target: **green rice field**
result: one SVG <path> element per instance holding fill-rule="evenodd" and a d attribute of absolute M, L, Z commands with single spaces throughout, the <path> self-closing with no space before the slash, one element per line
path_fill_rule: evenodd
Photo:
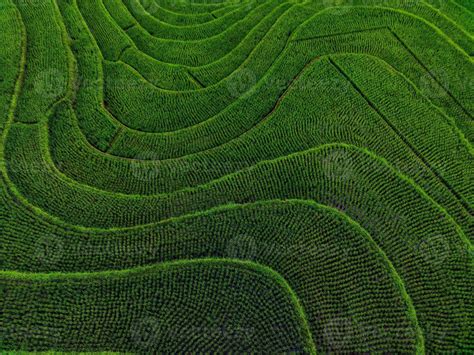
<path fill-rule="evenodd" d="M 0 352 L 183 354 L 206 353 L 307 354 L 474 354 L 474 0 L 0 0 Z"/>

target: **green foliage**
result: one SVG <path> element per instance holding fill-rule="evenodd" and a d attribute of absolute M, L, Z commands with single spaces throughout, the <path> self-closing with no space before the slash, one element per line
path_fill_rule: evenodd
<path fill-rule="evenodd" d="M 263 0 L 0 0 L 0 170 L 0 351 L 30 351 L 152 353 L 238 352 L 267 353 L 468 353 L 474 351 L 474 150 L 474 65 L 474 14 L 469 0 L 311 0 L 307 1 Z"/>

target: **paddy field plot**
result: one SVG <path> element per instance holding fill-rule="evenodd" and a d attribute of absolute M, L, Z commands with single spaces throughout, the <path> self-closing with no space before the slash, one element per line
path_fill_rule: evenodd
<path fill-rule="evenodd" d="M 474 2 L 465 0 L 0 0 L 0 351 L 106 352 L 125 353 L 401 353 L 405 354 L 474 353 Z"/>

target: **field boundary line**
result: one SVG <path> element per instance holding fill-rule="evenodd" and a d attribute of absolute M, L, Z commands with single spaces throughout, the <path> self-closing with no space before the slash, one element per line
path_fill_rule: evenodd
<path fill-rule="evenodd" d="M 327 38 L 346 35 L 358 33 L 377 31 L 385 29 L 389 29 L 388 26 L 377 26 L 377 27 L 355 30 L 352 31 L 335 33 L 316 36 L 309 37 L 305 38 L 299 38 L 291 39 L 290 41 L 295 43 L 305 41 L 309 41 L 318 39 L 323 38 Z"/>
<path fill-rule="evenodd" d="M 405 283 L 387 255 L 378 245 L 367 230 L 356 220 L 342 211 L 330 206 L 311 200 L 292 199 L 284 200 L 277 199 L 275 200 L 266 200 L 243 204 L 219 206 L 205 211 L 182 216 L 165 221 L 161 223 L 171 223 L 196 217 L 202 215 L 209 215 L 227 210 L 251 208 L 257 206 L 270 206 L 276 204 L 302 206 L 306 206 L 315 212 L 322 212 L 332 216 L 336 220 L 347 225 L 356 231 L 358 236 L 364 240 L 368 250 L 371 250 L 381 257 L 381 264 L 385 268 L 392 283 L 399 292 L 401 297 L 405 303 L 407 310 L 407 317 L 411 322 L 416 333 L 417 349 L 417 354 L 424 354 L 424 340 L 423 333 L 419 324 L 416 311 L 413 302 L 406 289 Z M 76 277 L 81 279 L 91 277 L 99 277 L 103 275 L 107 275 L 120 277 L 156 269 L 165 268 L 167 264 L 176 263 L 183 264 L 187 262 L 198 262 L 202 260 L 220 261 L 224 260 L 235 261 L 245 263 L 250 261 L 239 259 L 229 259 L 209 256 L 211 257 L 188 259 L 171 259 L 159 264 L 148 264 L 138 265 L 131 268 L 121 269 L 107 269 L 89 272 L 85 271 L 60 272 L 56 271 L 50 272 L 30 272 L 10 270 L 0 270 L 0 277 L 3 275 L 13 278 L 37 278 L 42 281 L 56 278 L 63 280 Z M 286 281 L 282 275 L 271 267 L 266 264 L 251 262 L 273 271 Z M 297 294 L 294 293 L 297 299 Z"/>
<path fill-rule="evenodd" d="M 273 164 L 298 157 L 332 148 L 338 148 L 351 149 L 359 153 L 367 155 L 392 172 L 395 176 L 399 178 L 411 187 L 443 213 L 445 214 L 461 236 L 461 239 L 472 248 L 471 242 L 467 239 L 459 225 L 445 209 L 431 197 L 411 178 L 398 171 L 385 159 L 365 148 L 361 148 L 350 144 L 340 143 L 329 143 L 321 145 L 302 151 L 294 152 L 290 154 L 266 160 L 262 160 L 252 165 L 237 171 L 235 171 L 208 182 L 191 187 L 187 187 L 173 192 L 176 193 L 211 187 L 214 184 L 225 181 L 230 178 L 268 164 Z M 14 183 L 10 180 L 8 176 L 5 176 L 6 184 L 13 194 L 25 205 L 42 216 L 50 219 L 60 225 L 81 230 L 91 230 L 98 231 L 117 230 L 135 228 L 147 225 L 153 225 L 160 222 L 160 220 L 135 226 L 107 228 L 95 227 L 87 227 L 73 224 L 63 220 L 36 206 L 32 203 L 18 191 Z M 99 189 L 88 185 L 82 184 L 65 175 L 53 165 L 51 168 L 58 178 L 71 188 L 76 188 L 108 196 L 122 198 L 138 198 L 144 195 L 117 193 Z M 157 193 L 146 197 L 153 197 L 158 198 L 169 195 L 168 193 Z M 51 164 L 48 148 L 46 148 L 46 159 L 45 164 Z M 178 216 L 173 216 L 162 219 L 165 220 L 180 217 Z M 40 149 L 45 150 L 43 141 Z"/>
<path fill-rule="evenodd" d="M 416 55 L 404 42 L 396 33 L 392 28 L 388 27 L 389 30 L 395 38 L 407 51 L 428 74 L 453 100 L 470 119 L 471 117 L 471 122 L 474 118 L 473 115 L 466 109 L 464 107 L 452 93 L 447 89 L 445 87 L 433 74 L 432 72 Z"/>
<path fill-rule="evenodd" d="M 116 131 L 109 142 L 107 147 L 105 151 L 103 152 L 108 153 L 109 153 L 111 149 L 112 149 L 114 144 L 119 137 L 123 132 L 124 128 L 122 127 L 118 127 Z M 75 116 L 77 117 L 76 114 Z"/>
<path fill-rule="evenodd" d="M 17 107 L 20 94 L 23 87 L 26 69 L 27 55 L 27 32 L 20 12 L 16 4 L 12 0 L 12 3 L 15 8 L 16 16 L 21 26 L 20 31 L 21 42 L 20 47 L 20 61 L 18 67 L 18 73 L 10 102 L 8 116 L 2 131 L 0 149 L 0 168 L 3 176 L 7 175 L 6 169 L 5 150 L 5 143 L 11 126 L 14 122 L 15 114 Z"/>
<path fill-rule="evenodd" d="M 207 87 L 190 71 L 187 67 L 184 71 L 189 77 L 191 82 L 195 84 L 198 88 L 202 88 L 200 89 Z"/>
<path fill-rule="evenodd" d="M 18 281 L 18 280 L 38 283 L 51 281 L 66 282 L 69 280 L 84 280 L 88 279 L 105 280 L 112 278 L 117 279 L 121 279 L 155 271 L 165 271 L 171 267 L 186 267 L 193 264 L 222 264 L 226 266 L 242 268 L 259 275 L 266 276 L 276 282 L 289 297 L 298 316 L 298 320 L 305 336 L 306 345 L 310 354 L 317 354 L 316 345 L 313 338 L 306 313 L 297 294 L 283 276 L 273 268 L 258 262 L 231 258 L 209 257 L 204 258 L 186 259 L 176 259 L 155 264 L 134 267 L 126 269 L 85 272 L 73 272 L 69 273 L 57 272 L 46 273 L 24 272 L 9 270 L 0 270 L 0 278 L 4 278 L 4 280 Z"/>
<path fill-rule="evenodd" d="M 140 52 L 144 56 L 148 57 L 152 60 L 164 65 L 171 67 L 177 67 L 192 71 L 192 69 L 200 68 L 214 64 L 222 60 L 231 54 L 233 50 L 237 49 L 241 44 L 249 35 L 249 34 L 230 52 L 222 57 L 207 64 L 195 67 L 191 66 L 165 62 L 157 59 L 142 51 L 133 44 L 130 45 L 128 49 L 133 48 Z M 252 49 L 243 61 L 232 72 L 211 85 L 207 86 L 203 85 L 203 88 L 217 85 L 230 76 L 243 66 L 248 60 L 255 50 L 263 41 L 267 36 L 269 32 L 275 28 L 275 24 L 294 6 L 292 5 L 282 12 L 258 42 Z M 144 78 L 139 69 L 135 68 L 132 64 L 122 60 L 123 52 L 117 60 L 110 60 L 104 59 L 104 61 L 112 63 L 119 62 L 130 67 L 139 74 L 141 78 L 157 88 L 164 91 L 175 92 L 192 91 L 194 90 L 176 90 L 164 89 L 155 84 L 151 83 L 148 79 Z M 275 58 L 269 68 L 270 69 L 276 61 L 283 50 L 275 57 Z M 284 48 L 288 45 L 290 35 L 289 33 Z M 276 10 L 283 5 L 288 3 L 283 3 L 276 8 L 272 12 Z M 102 55 L 102 53 L 99 47 L 97 48 Z M 270 12 L 265 19 L 272 14 Z M 253 31 L 260 23 L 252 29 Z M 84 25 L 88 28 L 87 24 Z"/>
<path fill-rule="evenodd" d="M 216 63 L 241 45 L 241 43 L 249 37 L 251 32 L 273 13 L 277 9 L 281 6 L 287 4 L 286 2 L 282 2 L 268 13 L 254 26 L 249 30 L 240 42 L 227 53 L 223 56 L 213 61 L 200 66 L 195 67 L 187 65 L 181 65 L 176 63 L 166 62 L 156 58 L 142 51 L 138 48 L 133 40 L 123 28 L 118 25 L 115 20 L 110 14 L 105 6 L 102 0 L 99 0 L 106 12 L 106 16 L 114 23 L 119 32 L 123 32 L 127 37 L 129 43 L 130 41 L 130 45 L 138 50 L 142 53 L 151 58 L 163 64 L 171 66 L 181 66 L 191 68 L 197 68 L 210 65 Z M 294 6 L 290 4 L 289 8 L 282 13 L 275 21 L 276 23 L 279 18 L 285 14 L 287 10 Z M 262 38 L 273 28 L 275 23 L 273 23 L 265 34 Z M 179 43 L 179 40 L 172 40 L 166 39 L 166 41 L 171 42 L 175 41 Z M 82 18 L 82 12 L 79 6 L 78 8 Z M 268 2 L 275 1 L 273 0 L 267 0 L 264 4 Z M 88 24 L 86 22 L 86 26 L 90 32 Z M 206 39 L 213 37 L 208 37 L 201 40 L 201 41 Z M 130 27 L 138 26 L 136 24 Z"/>
<path fill-rule="evenodd" d="M 474 12 L 467 8 L 463 5 L 458 2 L 459 1 L 454 0 L 450 1 L 456 6 L 460 8 L 469 13 L 474 15 Z"/>
<path fill-rule="evenodd" d="M 432 4 L 425 0 L 421 0 L 424 5 L 429 8 L 439 13 L 439 15 L 443 17 L 449 22 L 456 27 L 466 35 L 467 38 L 468 36 L 471 40 L 474 39 L 473 35 L 467 31 L 467 30 L 463 25 L 459 23 L 453 18 L 447 14 L 447 13 L 435 8 Z M 455 6 L 461 9 L 461 11 L 469 11 L 454 1 L 448 0 L 443 0 L 447 2 L 449 1 Z M 473 14 L 469 12 L 472 16 Z M 435 25 L 434 22 L 433 25 Z"/>
<path fill-rule="evenodd" d="M 345 32 L 336 33 L 310 37 L 306 38 L 297 38 L 290 41 L 295 42 L 300 42 L 305 41 L 316 40 L 322 38 L 328 38 L 332 37 L 373 31 L 377 31 L 387 29 L 391 34 L 415 60 L 426 72 L 452 99 L 468 117 L 474 120 L 473 115 L 466 109 L 464 107 L 452 93 L 434 76 L 432 72 L 416 55 L 404 42 L 390 26 L 381 26 L 368 29 L 363 29 Z"/>
<path fill-rule="evenodd" d="M 219 36 L 233 26 L 242 22 L 247 18 L 245 17 L 234 23 L 228 28 L 224 31 L 212 36 L 197 40 L 192 40 L 188 41 L 173 39 L 167 39 L 153 36 L 139 23 L 133 15 L 132 16 L 135 20 L 135 26 L 130 27 L 132 28 L 136 26 L 148 34 L 155 39 L 165 42 L 198 42 L 210 39 Z M 105 10 L 105 14 L 120 30 L 122 32 L 127 35 L 127 36 L 134 45 L 135 42 L 128 34 L 121 26 L 117 24 L 114 17 L 112 16 L 102 0 L 98 0 Z M 268 13 L 252 27 L 248 30 L 247 34 L 242 38 L 246 39 L 248 33 L 265 19 L 275 9 L 283 3 L 283 0 L 280 5 L 275 5 L 275 7 L 270 9 Z M 265 1 L 253 10 L 263 5 L 275 3 L 279 3 L 280 0 L 265 0 Z M 155 58 L 163 63 L 170 64 L 177 64 L 165 62 Z M 91 1 L 89 0 L 78 0 L 81 1 Z M 236 46 L 238 46 L 239 42 Z"/>
<path fill-rule="evenodd" d="M 438 179 L 458 200 L 467 212 L 472 216 L 474 215 L 474 212 L 471 206 L 464 199 L 444 178 L 439 172 L 435 170 L 427 160 L 418 151 L 398 129 L 370 100 L 363 92 L 359 87 L 341 67 L 330 57 L 329 58 L 330 62 L 337 70 L 351 85 L 366 102 L 385 122 L 390 128 L 403 142 L 414 154 L 422 163 L 425 167 L 433 173 Z"/>
<path fill-rule="evenodd" d="M 314 64 L 319 57 L 315 57 L 310 60 L 306 64 L 290 82 L 289 86 L 284 91 L 277 99 L 274 106 L 256 123 L 246 130 L 240 133 L 231 139 L 215 146 L 208 148 L 199 151 L 173 158 L 162 159 L 158 160 L 159 162 L 175 160 L 213 150 L 230 143 L 238 139 L 247 134 L 259 125 L 264 124 L 267 119 L 273 114 L 277 107 L 275 107 L 278 102 L 283 100 L 287 94 L 291 91 L 291 87 L 294 83 L 303 73 L 303 72 L 309 68 L 310 64 Z M 99 154 L 111 159 L 114 159 L 131 162 L 142 162 L 145 160 L 142 160 L 126 157 L 114 155 L 108 152 L 99 149 L 90 143 L 81 130 L 83 140 L 88 147 Z M 131 128 L 123 124 L 108 111 L 106 107 L 103 109 L 111 116 L 112 120 L 131 130 Z M 143 134 L 150 135 L 161 134 L 159 133 L 144 132 L 138 131 Z M 78 127 L 77 116 L 75 122 Z M 195 125 L 197 126 L 207 121 L 203 121 L 202 123 Z M 185 129 L 188 129 L 193 126 L 191 126 Z M 321 60 L 324 57 L 320 57 Z"/>

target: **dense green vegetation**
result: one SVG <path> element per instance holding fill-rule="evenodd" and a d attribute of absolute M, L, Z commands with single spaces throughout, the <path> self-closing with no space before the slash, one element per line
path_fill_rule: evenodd
<path fill-rule="evenodd" d="M 108 352 L 147 353 L 241 352 L 260 353 L 474 353 L 474 33 L 474 4 L 468 0 L 227 0 L 0 0 L 0 351 Z"/>

